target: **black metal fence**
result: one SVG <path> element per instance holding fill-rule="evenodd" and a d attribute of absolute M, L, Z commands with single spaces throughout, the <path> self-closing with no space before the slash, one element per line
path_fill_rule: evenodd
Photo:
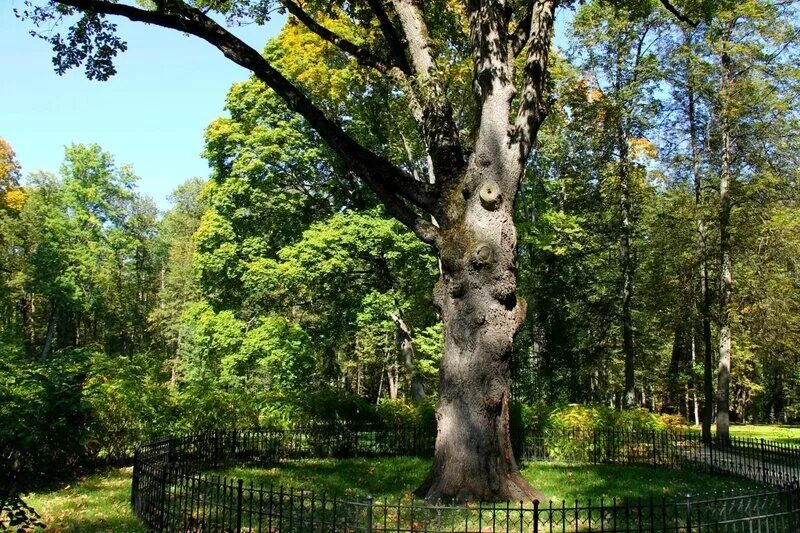
<path fill-rule="evenodd" d="M 562 431 L 517 435 L 523 460 L 543 460 L 619 464 L 647 464 L 656 467 L 685 468 L 743 476 L 766 484 L 752 491 L 733 493 L 638 500 L 480 503 L 460 506 L 438 505 L 347 497 L 312 490 L 258 485 L 203 472 L 234 464 L 265 466 L 292 459 L 324 457 L 431 456 L 435 433 L 415 427 L 387 428 L 314 427 L 282 431 L 259 430 L 211 432 L 153 442 L 138 449 L 135 459 L 132 498 L 133 512 L 155 531 L 364 532 L 556 532 L 771 532 L 800 532 L 800 494 L 793 474 L 800 469 L 800 451 L 798 447 L 750 439 L 703 443 L 695 433 L 597 431 Z"/>

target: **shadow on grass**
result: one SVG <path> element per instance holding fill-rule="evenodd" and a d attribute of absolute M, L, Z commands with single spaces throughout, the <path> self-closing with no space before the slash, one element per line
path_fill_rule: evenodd
<path fill-rule="evenodd" d="M 378 459 L 325 459 L 289 461 L 275 468 L 263 469 L 242 467 L 229 469 L 219 472 L 230 478 L 242 478 L 247 483 L 262 484 L 267 488 L 271 483 L 276 491 L 280 487 L 311 488 L 317 493 L 325 492 L 342 496 L 362 497 L 369 494 L 377 498 L 400 498 L 406 496 L 419 486 L 426 475 L 431 464 L 431 460 L 411 457 Z"/>
<path fill-rule="evenodd" d="M 553 500 L 581 501 L 617 498 L 630 500 L 682 496 L 688 494 L 729 491 L 757 487 L 757 483 L 735 477 L 639 466 L 587 465 L 569 465 L 538 462 L 530 462 L 522 467 L 522 475 L 537 489 Z M 262 484 L 267 488 L 271 483 L 277 491 L 280 486 L 306 489 L 360 498 L 370 494 L 377 498 L 410 499 L 410 493 L 421 483 L 428 471 L 431 460 L 401 456 L 400 458 L 339 460 L 331 459 L 288 461 L 275 468 L 261 469 L 242 467 L 227 469 L 219 473 L 230 478 L 241 478 L 247 483 Z"/>
<path fill-rule="evenodd" d="M 142 532 L 147 529 L 133 516 L 130 508 L 131 468 L 108 468 L 70 481 L 60 483 L 58 488 L 43 488 L 26 496 L 26 501 L 39 513 L 49 532 Z"/>

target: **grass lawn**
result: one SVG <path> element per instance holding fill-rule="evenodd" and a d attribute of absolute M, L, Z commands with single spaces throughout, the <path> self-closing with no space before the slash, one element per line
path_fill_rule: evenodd
<path fill-rule="evenodd" d="M 738 437 L 755 438 L 759 439 L 762 438 L 775 441 L 794 444 L 800 444 L 800 426 L 768 425 L 730 425 L 730 435 Z"/>
<path fill-rule="evenodd" d="M 130 508 L 131 468 L 109 468 L 54 487 L 29 494 L 25 499 L 41 516 L 46 526 L 45 532 L 143 532 L 147 530 L 133 515 Z"/>
<path fill-rule="evenodd" d="M 569 465 L 545 463 L 528 463 L 523 470 L 523 475 L 535 487 L 554 500 L 581 500 L 617 497 L 624 498 L 678 496 L 682 494 L 758 487 L 755 483 L 740 479 L 683 471 L 674 471 L 643 466 Z M 378 498 L 405 499 L 424 477 L 430 465 L 430 459 L 402 458 L 336 460 L 324 459 L 287 462 L 279 467 L 270 469 L 232 468 L 218 472 L 229 477 L 240 477 L 249 482 L 309 488 L 334 492 L 341 496 L 362 496 L 369 493 Z M 130 505 L 131 468 L 109 468 L 58 486 L 29 494 L 25 500 L 40 513 L 49 532 L 144 532 L 146 528 L 131 514 Z"/>
<path fill-rule="evenodd" d="M 617 497 L 628 499 L 683 495 L 687 494 L 758 487 L 758 483 L 730 477 L 705 474 L 689 471 L 678 471 L 639 466 L 571 465 L 544 463 L 528 463 L 522 471 L 523 475 L 533 486 L 554 500 L 581 500 Z M 406 457 L 399 458 L 333 460 L 319 459 L 287 462 L 279 467 L 266 469 L 232 468 L 218 472 L 230 478 L 241 478 L 249 482 L 279 485 L 308 488 L 344 495 L 361 496 L 371 494 L 377 498 L 408 498 L 409 493 L 425 478 L 431 460 Z"/>

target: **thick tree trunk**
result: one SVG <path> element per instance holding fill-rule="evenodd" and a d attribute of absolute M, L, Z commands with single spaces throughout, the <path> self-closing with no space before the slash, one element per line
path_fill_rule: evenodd
<path fill-rule="evenodd" d="M 729 396 L 731 357 L 732 289 L 732 266 L 730 224 L 731 205 L 731 193 L 730 189 L 732 180 L 731 171 L 732 143 L 729 117 L 724 116 L 722 122 L 722 164 L 719 197 L 720 259 L 720 315 L 719 338 L 719 357 L 717 379 L 717 410 L 716 427 L 718 437 L 725 442 L 729 439 Z M 724 52 L 721 57 L 724 106 L 727 106 L 730 97 L 731 71 L 730 57 Z M 727 108 L 722 112 L 727 115 Z"/>
<path fill-rule="evenodd" d="M 514 336 L 524 323 L 527 308 L 516 296 L 516 231 L 513 220 L 513 206 L 516 188 L 502 189 L 497 180 L 486 177 L 492 173 L 487 164 L 470 169 L 454 201 L 458 217 L 446 227 L 447 233 L 440 247 L 443 274 L 435 289 L 434 298 L 442 316 L 445 328 L 444 354 L 440 371 L 440 397 L 437 412 L 438 430 L 434 463 L 428 478 L 416 493 L 430 501 L 511 500 L 532 500 L 538 496 L 520 475 L 513 454 L 509 429 L 509 404 L 510 364 Z"/>

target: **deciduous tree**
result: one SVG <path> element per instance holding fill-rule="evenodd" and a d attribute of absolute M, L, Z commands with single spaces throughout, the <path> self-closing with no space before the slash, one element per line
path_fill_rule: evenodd
<path fill-rule="evenodd" d="M 366 184 L 390 213 L 438 252 L 442 275 L 433 294 L 444 323 L 445 343 L 441 375 L 435 460 L 430 475 L 418 492 L 431 500 L 532 499 L 536 494 L 520 476 L 511 449 L 509 430 L 509 366 L 514 336 L 524 323 L 527 304 L 516 295 L 516 231 L 513 218 L 514 204 L 528 156 L 547 111 L 547 76 L 549 51 L 557 0 L 535 0 L 526 4 L 496 0 L 422 4 L 409 0 L 339 3 L 243 0 L 233 2 L 166 0 L 162 9 L 104 0 L 54 0 L 31 7 L 24 13 L 45 28 L 54 19 L 78 17 L 66 34 L 45 36 L 53 44 L 59 73 L 85 62 L 88 77 L 104 80 L 114 73 L 113 57 L 125 48 L 107 14 L 177 30 L 206 40 L 234 62 L 246 68 L 284 100 L 290 110 L 299 113 L 341 159 L 349 172 Z M 318 37 L 339 49 L 342 59 L 372 70 L 404 99 L 409 116 L 417 125 L 417 142 L 427 153 L 429 179 L 417 179 L 407 166 L 391 159 L 396 151 L 372 149 L 359 141 L 345 119 L 322 107 L 263 56 L 210 16 L 214 12 L 231 20 L 253 19 L 262 23 L 274 7 L 285 10 Z M 337 32 L 325 17 L 344 19 L 353 32 Z M 466 61 L 472 67 L 468 76 L 454 76 Z M 661 0 L 672 12 L 679 12 L 668 0 Z M 472 91 L 470 102 L 459 97 Z"/>

